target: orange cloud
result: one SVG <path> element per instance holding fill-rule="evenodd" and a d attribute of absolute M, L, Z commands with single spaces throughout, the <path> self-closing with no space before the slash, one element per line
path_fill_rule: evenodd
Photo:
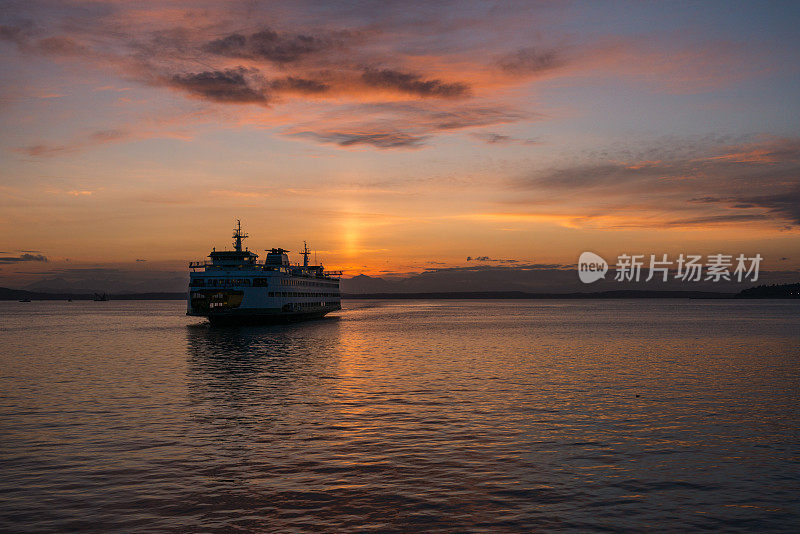
<path fill-rule="evenodd" d="M 577 76 L 625 76 L 644 79 L 660 89 L 672 85 L 680 91 L 701 89 L 730 79 L 733 64 L 740 60 L 737 49 L 729 43 L 679 46 L 651 39 L 610 37 L 591 40 L 530 38 L 530 29 L 515 35 L 512 28 L 519 28 L 520 13 L 496 8 L 483 17 L 425 17 L 416 27 L 379 17 L 375 24 L 356 17 L 344 17 L 333 23 L 310 7 L 299 20 L 292 8 L 250 6 L 247 10 L 210 5 L 203 10 L 163 5 L 115 3 L 112 10 L 102 9 L 103 1 L 94 6 L 73 15 L 86 22 L 80 25 L 30 25 L 4 26 L 0 38 L 16 45 L 22 52 L 83 62 L 105 72 L 116 70 L 121 78 L 157 88 L 166 88 L 211 107 L 227 107 L 233 122 L 284 126 L 286 135 L 345 148 L 359 146 L 382 149 L 420 148 L 436 136 L 456 130 L 537 120 L 544 116 L 530 109 L 530 103 L 512 95 L 513 90 L 555 78 L 571 79 Z M 35 142 L 20 150 L 34 156 L 66 154 L 92 144 L 86 140 L 48 144 Z M 320 105 L 305 108 L 299 116 L 280 110 L 308 103 Z M 512 31 L 507 40 L 496 39 L 497 24 Z M 265 108 L 263 113 L 252 112 L 255 105 Z M 490 111 L 480 117 L 478 109 Z M 475 39 L 463 38 L 466 31 Z"/>
<path fill-rule="evenodd" d="M 513 181 L 514 198 L 504 203 L 519 206 L 536 206 L 536 214 L 516 213 L 511 216 L 554 221 L 563 226 L 613 228 L 636 227 L 669 228 L 711 227 L 721 225 L 754 225 L 769 229 L 800 225 L 800 140 L 777 139 L 742 146 L 706 146 L 697 142 L 691 149 L 663 145 L 654 151 L 663 153 L 663 157 L 629 162 L 617 159 L 593 161 L 574 166 L 539 171 L 526 178 Z M 558 202 L 548 202 L 552 197 Z"/>

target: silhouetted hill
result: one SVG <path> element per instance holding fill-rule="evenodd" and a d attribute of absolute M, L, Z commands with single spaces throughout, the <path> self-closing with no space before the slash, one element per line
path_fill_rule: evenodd
<path fill-rule="evenodd" d="M 588 285 L 581 282 L 574 267 L 542 264 L 512 266 L 476 266 L 429 269 L 423 272 L 401 277 L 380 277 L 363 275 L 341 279 L 341 291 L 347 295 L 370 294 L 484 293 L 488 292 L 540 294 L 559 293 L 601 293 L 623 291 L 662 292 L 701 292 L 735 294 L 753 284 L 738 282 L 734 280 L 717 282 L 704 280 L 690 283 L 671 278 L 665 282 L 658 278 L 647 282 L 648 270 L 643 268 L 640 282 L 618 282 L 611 272 L 603 279 Z M 796 282 L 800 273 L 792 270 L 760 272 L 762 284 L 783 284 Z"/>
<path fill-rule="evenodd" d="M 744 290 L 737 294 L 735 298 L 746 299 L 771 298 L 786 299 L 796 299 L 800 298 L 800 283 L 784 284 L 762 285 Z"/>
<path fill-rule="evenodd" d="M 516 291 L 464 292 L 397 293 L 343 294 L 342 299 L 468 299 L 472 300 L 485 299 L 601 299 L 662 298 L 727 299 L 733 298 L 734 294 L 730 293 L 699 291 L 653 291 L 631 290 L 619 290 L 615 291 L 560 293 L 532 293 Z"/>
<path fill-rule="evenodd" d="M 397 291 L 397 283 L 393 282 L 377 277 L 372 277 L 361 274 L 348 279 L 342 279 L 340 285 L 342 291 L 349 293 L 389 293 Z"/>
<path fill-rule="evenodd" d="M 91 293 L 80 293 L 38 292 L 5 288 L 0 288 L 0 300 L 19 300 L 23 299 L 38 300 L 93 300 L 95 294 Z M 148 293 L 139 293 L 113 294 L 109 295 L 111 300 L 185 300 L 187 295 L 185 292 L 152 292 Z"/>
<path fill-rule="evenodd" d="M 81 269 L 77 268 L 67 270 L 61 275 L 41 278 L 19 289 L 37 293 L 60 294 L 79 294 L 108 293 L 125 294 L 148 293 L 179 293 L 188 286 L 188 273 L 161 270 L 153 271 L 140 271 L 104 268 L 93 268 Z"/>

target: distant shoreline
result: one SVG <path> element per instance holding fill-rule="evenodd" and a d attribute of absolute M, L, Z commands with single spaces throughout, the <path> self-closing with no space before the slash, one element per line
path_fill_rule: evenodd
<path fill-rule="evenodd" d="M 684 299 L 688 298 L 707 299 L 730 299 L 736 297 L 735 293 L 710 292 L 698 291 L 658 291 L 636 290 L 616 290 L 618 291 L 557 293 L 534 293 L 515 291 L 479 292 L 442 292 L 420 293 L 381 293 L 359 294 L 343 294 L 341 299 L 354 299 L 417 300 L 424 299 L 439 300 L 535 300 L 592 299 L 671 298 Z"/>
<path fill-rule="evenodd" d="M 525 300 L 624 299 L 703 299 L 707 300 L 769 298 L 793 299 L 800 298 L 800 283 L 754 287 L 737 293 L 698 291 L 673 291 L 623 290 L 592 292 L 550 293 L 538 293 L 515 291 L 396 293 L 342 294 L 342 300 Z M 0 288 L 0 300 L 6 301 L 27 299 L 34 300 L 94 300 L 94 294 L 50 293 L 42 293 L 4 288 Z M 152 292 L 144 293 L 110 294 L 110 300 L 186 300 L 187 292 Z"/>

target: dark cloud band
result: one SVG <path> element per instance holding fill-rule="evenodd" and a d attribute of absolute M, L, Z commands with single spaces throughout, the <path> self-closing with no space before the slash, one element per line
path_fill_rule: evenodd
<path fill-rule="evenodd" d="M 19 256 L 12 257 L 8 256 L 0 256 L 0 264 L 9 264 L 25 262 L 48 262 L 48 258 L 41 254 L 36 254 L 24 253 Z"/>
<path fill-rule="evenodd" d="M 378 88 L 391 89 L 418 96 L 425 97 L 451 98 L 468 96 L 470 92 L 469 85 L 459 82 L 450 83 L 437 79 L 423 79 L 418 75 L 395 70 L 385 69 L 378 70 L 368 69 L 362 75 L 362 79 L 367 86 Z"/>

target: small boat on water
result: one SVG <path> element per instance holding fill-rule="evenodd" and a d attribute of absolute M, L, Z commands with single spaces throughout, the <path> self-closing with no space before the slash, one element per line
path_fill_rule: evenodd
<path fill-rule="evenodd" d="M 24 299 L 20 299 L 19 302 L 31 302 L 31 299 L 27 298 L 22 298 Z"/>
<path fill-rule="evenodd" d="M 106 292 L 101 294 L 99 293 L 94 293 L 93 301 L 109 301 L 110 299 Z"/>

